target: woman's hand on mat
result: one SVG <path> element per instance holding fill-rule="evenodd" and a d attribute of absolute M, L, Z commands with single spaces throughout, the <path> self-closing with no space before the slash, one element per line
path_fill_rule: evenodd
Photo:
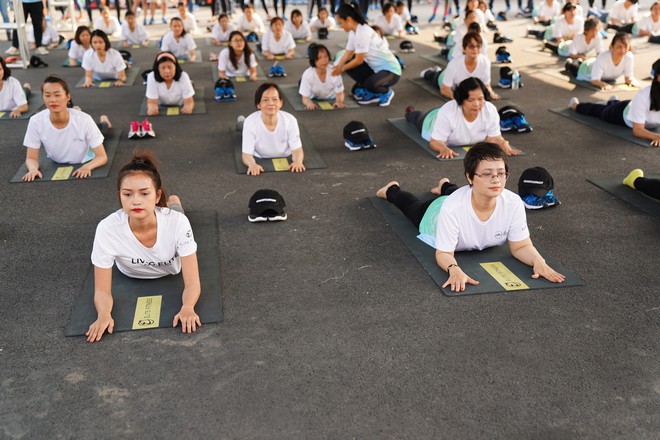
<path fill-rule="evenodd" d="M 250 73 L 250 81 L 256 81 L 258 80 L 258 76 L 256 72 L 252 73 Z"/>
<path fill-rule="evenodd" d="M 94 86 L 93 81 L 94 80 L 85 80 L 84 84 L 81 86 L 84 88 L 89 88 Z"/>
<path fill-rule="evenodd" d="M 108 334 L 112 334 L 114 329 L 114 321 L 109 313 L 106 315 L 99 315 L 96 321 L 91 324 L 88 330 L 85 334 L 87 337 L 87 342 L 95 342 L 99 341 L 102 337 L 103 333 L 107 330 Z"/>
<path fill-rule="evenodd" d="M 9 117 L 12 118 L 19 118 L 21 117 L 21 113 L 20 109 L 14 109 L 10 112 Z"/>
<path fill-rule="evenodd" d="M 305 167 L 302 162 L 297 162 L 293 161 L 289 166 L 289 170 L 296 173 L 305 171 L 306 168 Z"/>
<path fill-rule="evenodd" d="M 202 325 L 198 315 L 195 312 L 193 307 L 183 305 L 179 313 L 174 317 L 173 323 L 173 327 L 176 327 L 179 321 L 181 322 L 182 332 L 189 333 L 196 332 L 198 326 Z"/>
<path fill-rule="evenodd" d="M 436 157 L 439 159 L 450 159 L 459 155 L 458 153 L 452 150 L 448 147 L 444 145 L 440 146 L 440 151 L 439 153 Z"/>
<path fill-rule="evenodd" d="M 149 116 L 156 116 L 159 114 L 159 110 L 158 105 L 154 104 L 148 104 L 147 108 L 147 112 Z"/>
<path fill-rule="evenodd" d="M 192 114 L 194 107 L 194 105 L 190 103 L 185 103 L 187 104 L 184 104 L 181 110 L 181 113 L 184 114 Z"/>
<path fill-rule="evenodd" d="M 565 280 L 565 276 L 557 272 L 547 265 L 544 259 L 539 261 L 535 262 L 533 266 L 533 273 L 532 278 L 537 279 L 541 276 L 542 277 L 552 282 L 559 283 L 563 282 Z"/>
<path fill-rule="evenodd" d="M 248 165 L 247 175 L 251 175 L 256 176 L 263 172 L 265 172 L 264 171 L 263 167 L 262 167 L 255 162 L 255 163 Z"/>
<path fill-rule="evenodd" d="M 658 137 L 651 141 L 650 145 L 654 147 L 660 147 L 660 136 L 658 136 Z"/>
<path fill-rule="evenodd" d="M 265 55 L 265 58 L 268 60 L 274 60 L 275 58 L 275 56 L 271 54 L 267 54 L 269 55 Z"/>
<path fill-rule="evenodd" d="M 125 84 L 125 80 L 119 79 L 113 83 L 113 86 L 118 87 L 123 86 Z"/>
<path fill-rule="evenodd" d="M 342 102 L 335 102 L 333 105 L 334 108 L 339 109 L 345 109 L 346 107 L 346 105 Z"/>
<path fill-rule="evenodd" d="M 305 107 L 306 110 L 316 110 L 318 107 L 314 102 L 310 100 L 310 101 L 306 103 L 304 107 Z"/>
<path fill-rule="evenodd" d="M 497 101 L 501 99 L 500 95 L 499 95 L 493 91 L 490 92 L 491 96 L 491 99 L 495 101 Z"/>
<path fill-rule="evenodd" d="M 451 291 L 458 292 L 464 291 L 467 284 L 477 285 L 480 283 L 473 279 L 463 272 L 459 266 L 454 266 L 451 271 L 451 273 L 447 281 L 443 284 L 442 288 L 450 286 Z"/>
<path fill-rule="evenodd" d="M 511 147 L 508 141 L 505 141 L 501 146 L 501 148 L 505 154 L 511 156 L 515 156 L 520 155 L 521 151 L 517 149 Z"/>
<path fill-rule="evenodd" d="M 42 178 L 42 174 L 39 170 L 36 170 L 32 171 L 28 171 L 22 178 L 22 180 L 28 182 L 33 181 L 37 178 Z"/>
<path fill-rule="evenodd" d="M 73 177 L 81 179 L 89 177 L 91 175 L 92 171 L 90 167 L 86 165 L 83 165 L 72 173 Z"/>

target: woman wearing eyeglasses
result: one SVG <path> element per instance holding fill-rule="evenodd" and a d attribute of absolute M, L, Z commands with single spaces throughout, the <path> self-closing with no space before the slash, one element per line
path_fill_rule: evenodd
<path fill-rule="evenodd" d="M 464 169 L 468 185 L 460 188 L 445 178 L 441 179 L 437 187 L 432 188 L 431 192 L 439 197 L 428 201 L 421 201 L 412 194 L 401 190 L 398 182 L 393 181 L 377 191 L 376 195 L 395 205 L 420 231 L 418 238 L 436 249 L 436 261 L 440 268 L 448 273 L 448 278 L 442 287 L 450 286 L 451 290 L 457 292 L 464 291 L 467 284 L 480 284 L 463 271 L 456 261 L 454 253 L 460 251 L 480 250 L 508 243 L 512 255 L 521 262 L 533 267 L 533 278 L 543 277 L 552 282 L 563 282 L 565 277 L 548 266 L 531 241 L 526 221 L 525 209 L 521 197 L 504 188 L 509 174 L 509 167 L 507 157 L 498 145 L 487 142 L 479 142 L 468 151 L 464 160 Z"/>

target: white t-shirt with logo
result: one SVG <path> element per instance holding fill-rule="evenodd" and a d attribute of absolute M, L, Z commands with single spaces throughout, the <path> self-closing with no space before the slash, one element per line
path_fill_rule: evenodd
<path fill-rule="evenodd" d="M 572 40 L 569 47 L 569 54 L 574 55 L 588 55 L 593 51 L 597 55 L 598 55 L 605 51 L 602 37 L 599 32 L 589 43 L 586 42 L 586 38 L 583 33 L 575 36 Z"/>
<path fill-rule="evenodd" d="M 624 113 L 624 119 L 627 125 L 632 128 L 633 123 L 642 124 L 644 125 L 646 129 L 653 130 L 660 127 L 660 111 L 652 111 L 650 108 L 650 104 L 651 86 L 647 86 L 638 92 L 627 107 Z"/>
<path fill-rule="evenodd" d="M 404 24 L 401 18 L 398 14 L 394 13 L 391 18 L 389 22 L 388 22 L 386 17 L 383 15 L 378 16 L 375 21 L 375 25 L 379 26 L 384 36 L 385 35 L 397 35 L 404 28 Z"/>
<path fill-rule="evenodd" d="M 229 23 L 227 29 L 225 32 L 219 22 L 215 24 L 212 29 L 211 37 L 219 42 L 227 42 L 229 39 L 229 35 L 237 28 L 233 24 Z"/>
<path fill-rule="evenodd" d="M 114 34 L 119 34 L 121 30 L 121 27 L 117 18 L 110 16 L 109 18 L 109 22 L 107 25 L 103 19 L 103 17 L 99 17 L 94 24 L 94 30 L 100 30 L 106 33 L 108 37 L 112 36 Z"/>
<path fill-rule="evenodd" d="M 113 264 L 125 275 L 133 278 L 152 279 L 177 274 L 181 271 L 181 257 L 192 255 L 198 250 L 189 221 L 184 214 L 165 208 L 156 207 L 155 211 L 157 220 L 157 240 L 153 247 L 149 248 L 140 243 L 131 230 L 128 216 L 122 208 L 101 221 L 97 227 L 93 247 L 91 259 L 94 266 L 104 269 L 112 268 Z"/>
<path fill-rule="evenodd" d="M 122 24 L 120 40 L 125 41 L 130 45 L 143 45 L 149 38 L 148 34 L 144 27 L 140 24 L 136 22 L 135 25 L 135 30 L 131 31 L 127 21 Z"/>
<path fill-rule="evenodd" d="M 128 68 L 121 54 L 117 50 L 110 48 L 106 53 L 106 57 L 104 63 L 100 60 L 96 51 L 88 51 L 83 55 L 82 68 L 87 71 L 92 71 L 96 79 L 118 79 L 118 73 Z"/>
<path fill-rule="evenodd" d="M 172 106 L 176 105 L 180 106 L 183 105 L 183 100 L 193 97 L 195 93 L 189 76 L 186 72 L 182 72 L 180 79 L 172 82 L 168 90 L 165 82 L 160 82 L 156 81 L 154 72 L 150 72 L 147 77 L 146 96 L 149 99 L 157 99 L 160 105 Z"/>
<path fill-rule="evenodd" d="M 465 57 L 463 56 L 453 58 L 447 65 L 442 82 L 442 84 L 448 86 L 453 90 L 464 80 L 470 77 L 475 77 L 480 79 L 485 84 L 490 84 L 491 80 L 491 64 L 487 57 L 480 53 L 477 58 L 477 65 L 473 72 L 469 72 L 465 65 Z"/>
<path fill-rule="evenodd" d="M 477 117 L 473 122 L 468 122 L 465 117 L 461 106 L 454 100 L 452 100 L 443 105 L 439 110 L 437 114 L 431 135 L 432 139 L 445 142 L 449 146 L 458 146 L 471 145 L 478 142 L 483 141 L 488 137 L 495 137 L 501 135 L 500 126 L 500 118 L 496 108 L 491 102 L 485 102 L 484 106 Z"/>
<path fill-rule="evenodd" d="M 388 71 L 397 75 L 401 75 L 401 66 L 390 50 L 385 38 L 381 38 L 369 25 L 363 24 L 359 24 L 355 31 L 350 31 L 348 35 L 346 46 L 346 50 L 353 51 L 357 54 L 364 54 L 364 59 L 368 66 L 376 73 L 383 70 Z"/>
<path fill-rule="evenodd" d="M 335 98 L 337 94 L 344 91 L 343 83 L 341 75 L 336 76 L 332 76 L 331 73 L 334 68 L 333 64 L 331 62 L 327 68 L 325 82 L 322 83 L 314 67 L 310 67 L 305 70 L 302 76 L 299 88 L 299 94 L 313 99 L 326 100 L 330 100 Z"/>
<path fill-rule="evenodd" d="M 624 23 L 630 23 L 636 21 L 636 17 L 638 12 L 639 6 L 638 2 L 627 9 L 625 7 L 625 0 L 618 0 L 612 7 L 608 15 L 608 22 L 611 22 L 611 19 L 616 19 Z"/>
<path fill-rule="evenodd" d="M 584 19 L 580 16 L 576 14 L 572 24 L 569 24 L 566 20 L 564 16 L 557 19 L 554 24 L 552 30 L 552 38 L 557 39 L 570 39 L 579 34 L 583 32 L 584 24 Z"/>
<path fill-rule="evenodd" d="M 292 151 L 302 147 L 297 119 L 289 113 L 282 111 L 278 112 L 277 128 L 272 132 L 267 129 L 262 119 L 261 111 L 257 111 L 248 116 L 244 122 L 242 136 L 242 153 L 250 154 L 256 157 L 265 158 L 274 158 L 287 157 L 292 154 Z"/>
<path fill-rule="evenodd" d="M 311 32 L 310 27 L 304 20 L 297 29 L 291 20 L 288 20 L 284 26 L 284 30 L 288 31 L 292 35 L 294 39 L 306 39 L 311 36 Z"/>
<path fill-rule="evenodd" d="M 10 76 L 10 77 L 2 81 L 2 88 L 0 91 L 0 111 L 4 112 L 13 110 L 16 107 L 26 104 L 27 100 L 23 89 L 19 81 L 15 78 Z"/>
<path fill-rule="evenodd" d="M 28 148 L 38 149 L 43 145 L 48 158 L 58 163 L 80 164 L 89 159 L 90 149 L 98 147 L 103 144 L 104 138 L 92 117 L 81 111 L 69 108 L 69 121 L 66 127 L 59 129 L 54 127 L 50 119 L 50 111 L 46 109 L 38 113 L 30 118 L 23 144 Z"/>
<path fill-rule="evenodd" d="M 180 37 L 178 41 L 176 40 L 172 31 L 168 31 L 162 39 L 161 47 L 161 51 L 170 51 L 178 58 L 186 58 L 190 56 L 190 51 L 197 48 L 196 44 L 190 33 L 186 33 L 184 36 Z"/>
<path fill-rule="evenodd" d="M 488 220 L 483 221 L 478 218 L 472 206 L 471 197 L 473 188 L 468 185 L 460 188 L 446 198 L 443 203 L 438 218 L 435 240 L 435 248 L 444 252 L 449 252 L 473 250 L 482 250 L 486 248 L 503 245 L 508 241 L 517 242 L 527 239 L 529 236 L 524 205 L 521 198 L 514 193 L 506 189 L 498 196 L 495 209 Z"/>
<path fill-rule="evenodd" d="M 269 31 L 263 35 L 262 42 L 262 51 L 266 52 L 267 51 L 272 54 L 277 55 L 282 54 L 286 54 L 290 49 L 295 49 L 296 45 L 293 37 L 290 32 L 283 30 L 279 40 L 276 40 L 273 32 Z"/>
<path fill-rule="evenodd" d="M 242 53 L 241 57 L 237 61 L 237 68 L 234 67 L 229 57 L 230 48 L 225 48 L 220 53 L 218 60 L 218 71 L 224 71 L 228 77 L 245 76 L 249 76 L 249 69 L 245 62 L 245 53 Z M 255 54 L 251 53 L 249 60 L 249 68 L 257 68 L 257 62 Z"/>
<path fill-rule="evenodd" d="M 634 77 L 634 56 L 632 52 L 627 52 L 617 66 L 614 65 L 612 58 L 612 52 L 609 50 L 600 54 L 593 63 L 591 67 L 591 80 L 613 81 L 623 75 L 624 76 L 630 78 Z"/>
<path fill-rule="evenodd" d="M 94 52 L 91 46 L 87 49 L 80 45 L 74 40 L 72 40 L 68 53 L 68 57 L 75 59 L 79 62 L 82 62 L 85 53 L 90 52 Z"/>

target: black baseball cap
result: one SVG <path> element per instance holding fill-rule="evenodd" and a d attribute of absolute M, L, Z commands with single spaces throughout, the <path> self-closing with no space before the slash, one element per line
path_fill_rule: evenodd
<path fill-rule="evenodd" d="M 554 187 L 554 180 L 547 170 L 541 167 L 533 167 L 525 170 L 519 178 L 518 187 L 519 195 L 523 196 L 527 194 L 532 194 L 538 197 L 545 197 L 549 191 L 551 191 Z"/>
<path fill-rule="evenodd" d="M 322 27 L 318 29 L 318 38 L 322 40 L 324 39 L 328 39 L 329 32 L 327 27 Z"/>
<path fill-rule="evenodd" d="M 286 220 L 288 216 L 284 212 L 284 208 L 286 204 L 282 196 L 277 191 L 268 189 L 260 189 L 251 196 L 248 206 L 250 211 L 247 219 L 251 222 L 279 221 Z"/>
<path fill-rule="evenodd" d="M 569 2 L 565 4 L 562 9 L 562 13 L 572 9 L 575 9 L 576 7 L 576 5 L 570 2 Z"/>
<path fill-rule="evenodd" d="M 343 132 L 346 147 L 353 151 L 377 147 L 373 141 L 365 124 L 359 121 L 351 121 L 344 127 Z"/>

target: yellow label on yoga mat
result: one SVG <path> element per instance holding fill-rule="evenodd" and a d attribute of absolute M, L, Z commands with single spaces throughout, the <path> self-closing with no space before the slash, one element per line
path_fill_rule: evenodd
<path fill-rule="evenodd" d="M 181 59 L 177 59 L 177 62 L 180 64 L 185 64 L 185 60 Z"/>
<path fill-rule="evenodd" d="M 137 49 L 141 47 L 142 46 L 138 44 L 135 44 L 131 45 L 132 50 L 133 49 Z"/>
<path fill-rule="evenodd" d="M 285 58 L 285 56 L 283 55 L 275 55 L 274 59 L 275 58 L 277 60 L 284 60 Z"/>
<path fill-rule="evenodd" d="M 323 110 L 333 110 L 333 108 L 334 108 L 332 104 L 326 101 L 319 101 L 318 103 L 318 107 Z"/>
<path fill-rule="evenodd" d="M 639 89 L 638 87 L 629 85 L 624 83 L 623 84 L 619 84 L 615 85 L 615 87 L 617 90 L 626 91 L 638 91 Z"/>
<path fill-rule="evenodd" d="M 167 116 L 179 115 L 180 114 L 180 110 L 179 107 L 168 107 L 167 110 Z"/>
<path fill-rule="evenodd" d="M 108 81 L 103 81 L 99 83 L 98 87 L 101 88 L 109 88 L 112 84 L 112 82 Z"/>
<path fill-rule="evenodd" d="M 6 113 L 7 112 L 0 112 L 0 118 L 4 117 Z"/>
<path fill-rule="evenodd" d="M 289 164 L 287 159 L 285 158 L 275 158 L 277 159 L 272 159 L 272 161 L 275 171 L 288 171 Z"/>
<path fill-rule="evenodd" d="M 471 146 L 466 146 L 462 147 L 466 152 L 470 150 L 471 148 Z"/>
<path fill-rule="evenodd" d="M 51 180 L 68 180 L 73 171 L 74 167 L 72 166 L 68 166 L 66 167 L 58 167 Z"/>
<path fill-rule="evenodd" d="M 162 300 L 162 295 L 153 296 L 139 297 L 137 300 L 132 329 L 136 330 L 152 328 L 158 328 L 159 324 L 160 312 Z"/>
<path fill-rule="evenodd" d="M 506 267 L 502 262 L 490 262 L 486 263 L 479 263 L 503 288 L 508 291 L 529 289 L 529 287 Z"/>
<path fill-rule="evenodd" d="M 236 76 L 236 81 L 239 82 L 246 82 L 247 80 L 247 78 L 243 76 L 238 76 L 237 78 Z"/>

